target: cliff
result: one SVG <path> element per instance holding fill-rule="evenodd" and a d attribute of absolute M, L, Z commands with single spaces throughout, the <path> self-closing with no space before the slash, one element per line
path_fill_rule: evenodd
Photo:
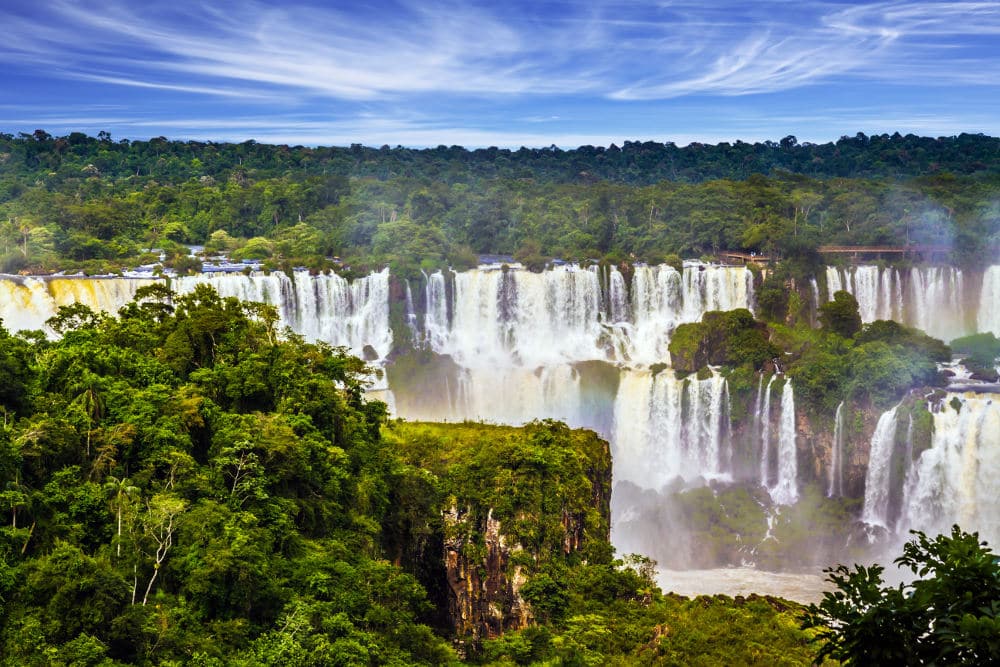
<path fill-rule="evenodd" d="M 545 619 L 546 611 L 531 604 L 533 600 L 550 597 L 551 568 L 564 568 L 586 560 L 590 552 L 609 554 L 611 463 L 609 445 L 590 431 L 573 430 L 557 422 L 535 422 L 519 428 L 469 424 L 398 423 L 386 427 L 385 438 L 394 445 L 411 468 L 400 472 L 400 483 L 392 496 L 394 520 L 386 522 L 391 528 L 383 537 L 386 548 L 402 566 L 416 573 L 443 614 L 438 617 L 458 642 L 479 642 Z M 408 493 L 414 478 L 421 478 L 422 494 Z"/>

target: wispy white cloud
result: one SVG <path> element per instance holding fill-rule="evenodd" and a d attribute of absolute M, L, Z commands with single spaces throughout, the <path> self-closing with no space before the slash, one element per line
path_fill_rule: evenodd
<path fill-rule="evenodd" d="M 845 128 L 886 127 L 878 112 L 837 117 L 826 108 L 841 108 L 837 90 L 875 90 L 878 83 L 914 91 L 936 86 L 995 91 L 981 98 L 995 100 L 1000 89 L 1000 2 L 935 0 L 846 3 L 839 0 L 775 0 L 764 2 L 596 0 L 586 3 L 563 0 L 460 1 L 374 0 L 370 3 L 323 3 L 313 0 L 274 1 L 120 0 L 6 0 L 0 8 L 6 38 L 0 42 L 0 88 L 11 71 L 20 72 L 19 90 L 28 90 L 31 77 L 68 83 L 64 99 L 52 84 L 43 97 L 63 100 L 64 109 L 77 93 L 114 106 L 91 108 L 94 122 L 104 119 L 119 133 L 146 131 L 189 138 L 253 138 L 301 143 L 370 143 L 504 145 L 607 143 L 626 137 L 677 141 L 735 138 L 723 128 L 738 128 L 741 139 L 770 138 L 795 131 L 777 129 L 775 107 L 787 92 L 805 89 L 818 100 L 815 117 L 800 120 L 803 127 Z M 990 130 L 991 119 L 929 109 L 925 101 L 919 109 L 898 104 L 880 114 L 906 131 Z M 674 121 L 682 105 L 705 102 L 716 110 L 746 103 L 753 113 L 732 111 Z M 16 107 L 0 107 L 23 119 Z"/>
<path fill-rule="evenodd" d="M 849 7 L 818 2 L 712 6 L 679 0 L 651 8 L 645 4 L 560 5 L 559 11 L 531 17 L 463 3 L 426 4 L 411 1 L 382 7 L 378 15 L 356 9 L 289 6 L 279 9 L 256 3 L 187 7 L 153 2 L 140 11 L 123 4 L 55 2 L 54 19 L 7 16 L 11 37 L 0 50 L 11 56 L 59 66 L 67 75 L 121 85 L 170 89 L 199 94 L 254 97 L 272 93 L 274 88 L 337 99 L 370 100 L 409 94 L 508 95 L 596 94 L 624 100 L 671 98 L 699 94 L 737 95 L 785 90 L 854 73 L 890 79 L 919 75 L 927 84 L 957 74 L 970 84 L 990 84 L 983 64 L 997 64 L 997 53 L 966 55 L 957 67 L 926 40 L 932 38 L 1000 35 L 1000 2 L 883 2 Z M 179 75 L 196 81 L 177 81 Z"/>
<path fill-rule="evenodd" d="M 19 40 L 6 45 L 5 50 L 46 63 L 62 62 L 66 71 L 82 78 L 94 66 L 123 73 L 106 79 L 123 85 L 167 86 L 163 79 L 181 74 L 217 81 L 238 81 L 342 99 L 367 100 L 394 94 L 449 92 L 467 94 L 556 93 L 583 90 L 592 84 L 576 75 L 550 77 L 544 55 L 549 45 L 539 43 L 482 9 L 459 4 L 443 6 L 401 5 L 380 20 L 339 9 L 308 7 L 269 8 L 256 3 L 234 4 L 222 11 L 209 8 L 194 16 L 136 12 L 121 4 L 57 3 L 62 29 L 28 19 L 15 19 Z M 81 67 L 76 70 L 65 64 L 73 52 L 80 54 Z M 220 94 L 221 86 L 187 86 L 211 94 Z M 129 61 L 139 51 L 137 68 Z"/>

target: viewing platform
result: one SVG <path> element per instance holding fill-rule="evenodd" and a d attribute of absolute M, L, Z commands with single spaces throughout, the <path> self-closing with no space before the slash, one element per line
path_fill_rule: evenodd
<path fill-rule="evenodd" d="M 743 264 L 754 263 L 766 266 L 775 259 L 767 255 L 740 251 L 721 251 L 717 253 L 718 257 L 725 260 Z"/>

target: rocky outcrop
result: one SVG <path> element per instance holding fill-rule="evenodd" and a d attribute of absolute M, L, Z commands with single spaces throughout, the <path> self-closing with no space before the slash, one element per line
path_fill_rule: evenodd
<path fill-rule="evenodd" d="M 501 522 L 492 517 L 492 510 L 488 511 L 484 521 L 478 522 L 468 509 L 460 512 L 455 506 L 445 513 L 445 532 L 444 555 L 449 594 L 448 598 L 449 614 L 456 635 L 474 640 L 497 637 L 507 631 L 527 627 L 533 620 L 530 606 L 521 596 L 521 589 L 528 579 L 523 564 L 512 564 L 512 555 L 524 551 L 519 544 L 509 545 L 503 534 Z M 477 545 L 470 540 L 470 535 L 481 534 L 483 544 Z"/>
<path fill-rule="evenodd" d="M 544 421 L 518 428 L 471 424 L 394 424 L 385 434 L 413 464 L 425 470 L 413 474 L 420 482 L 402 480 L 395 524 L 407 529 L 384 536 L 389 553 L 399 553 L 399 563 L 419 577 L 437 606 L 448 611 L 439 619 L 452 633 L 459 649 L 532 625 L 536 616 L 524 591 L 531 579 L 561 561 L 577 561 L 593 545 L 607 547 L 610 532 L 611 458 L 609 444 L 591 431 L 573 430 L 560 423 Z M 436 566 L 427 567 L 428 555 L 439 554 Z M 406 484 L 419 491 L 403 494 Z M 420 506 L 406 505 L 424 496 Z M 441 493 L 427 503 L 426 494 Z M 436 481 L 427 485 L 429 472 Z"/>

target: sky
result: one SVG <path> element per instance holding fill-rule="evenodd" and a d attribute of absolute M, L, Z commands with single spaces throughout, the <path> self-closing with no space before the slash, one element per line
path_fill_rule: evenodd
<path fill-rule="evenodd" d="M 1000 136 L 1000 2 L 686 1 L 646 2 L 639 0 L 445 2 L 368 0 L 353 2 L 222 0 L 202 1 L 0 0 L 0 132 L 110 132 L 113 138 L 236 141 L 317 145 L 520 147 L 603 145 L 631 140 L 674 143 L 777 140 L 792 134 L 802 141 L 824 142 L 860 132 L 949 136 L 968 131 Z"/>

